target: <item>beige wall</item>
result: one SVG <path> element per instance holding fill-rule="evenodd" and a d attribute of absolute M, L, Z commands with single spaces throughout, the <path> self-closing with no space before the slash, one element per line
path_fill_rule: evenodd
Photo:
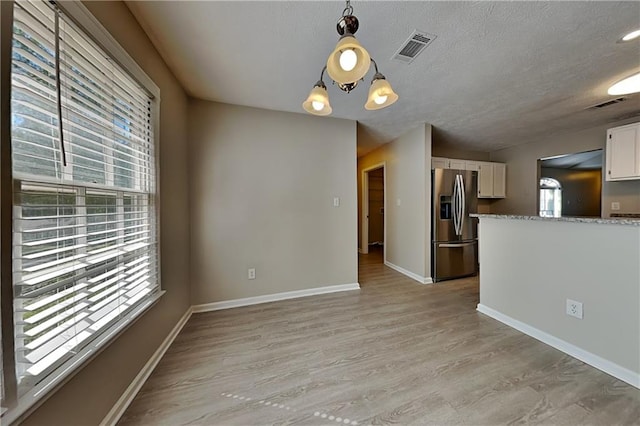
<path fill-rule="evenodd" d="M 51 397 L 26 420 L 24 424 L 57 425 L 94 425 L 100 422 L 122 394 L 189 307 L 189 275 L 188 262 L 189 256 L 187 150 L 186 125 L 187 99 L 182 89 L 123 2 L 86 2 L 86 6 L 157 84 L 161 92 L 160 131 L 159 153 L 160 157 L 161 217 L 160 225 L 162 286 L 167 292 L 158 303 Z"/>
<path fill-rule="evenodd" d="M 541 177 L 548 177 L 556 179 L 560 182 L 562 189 L 562 216 L 594 216 L 599 217 L 601 214 L 601 196 L 602 174 L 602 170 L 580 170 L 556 168 L 543 168 L 541 170 Z"/>
<path fill-rule="evenodd" d="M 482 161 L 490 161 L 490 152 L 485 152 L 462 149 L 448 145 L 440 144 L 435 139 L 432 148 L 432 157 L 439 157 L 459 159 Z"/>
<path fill-rule="evenodd" d="M 627 377 L 635 376 L 640 383 L 640 249 L 640 227 L 611 224 L 580 223 L 540 220 L 511 220 L 480 218 L 480 304 L 607 360 L 628 371 Z M 566 315 L 566 299 L 583 303 L 583 320 Z"/>
<path fill-rule="evenodd" d="M 537 215 L 537 197 L 538 185 L 537 178 L 538 170 L 537 159 L 545 158 L 559 155 L 605 148 L 607 129 L 633 122 L 628 120 L 622 122 L 592 128 L 577 132 L 553 135 L 538 141 L 509 148 L 491 153 L 491 161 L 507 162 L 507 197 L 492 204 L 491 213 L 505 213 L 531 215 Z M 620 212 L 635 213 L 640 212 L 640 180 L 621 182 L 602 182 L 602 216 L 607 217 L 611 214 L 611 202 L 616 201 L 620 202 L 621 207 Z"/>
<path fill-rule="evenodd" d="M 604 217 L 608 217 L 613 213 L 640 213 L 640 180 L 633 180 L 635 181 L 612 182 L 603 182 L 603 201 L 602 205 Z M 611 202 L 620 202 L 620 211 L 615 211 L 611 210 Z"/>
<path fill-rule="evenodd" d="M 379 163 L 386 162 L 386 189 L 387 205 L 385 211 L 387 223 L 387 233 L 385 243 L 385 255 L 387 261 L 421 277 L 430 277 L 430 223 L 431 175 L 430 171 L 431 153 L 431 126 L 426 124 L 406 133 L 393 141 L 358 159 L 358 241 L 362 249 L 361 225 L 362 221 L 362 170 Z"/>
<path fill-rule="evenodd" d="M 356 199 L 356 123 L 351 121 L 192 100 L 189 105 L 190 177 L 192 304 L 199 304 L 357 282 Z M 247 280 L 247 268 L 256 268 L 256 280 Z M 340 207 L 333 207 L 333 197 L 340 197 Z"/>

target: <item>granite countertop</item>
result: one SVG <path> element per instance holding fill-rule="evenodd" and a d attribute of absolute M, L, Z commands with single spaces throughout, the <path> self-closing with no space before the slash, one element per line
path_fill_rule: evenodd
<path fill-rule="evenodd" d="M 619 225 L 636 226 L 640 227 L 640 219 L 622 217 L 614 218 L 581 217 L 562 217 L 556 218 L 535 216 L 519 215 L 493 214 L 470 214 L 471 217 L 483 218 L 504 219 L 527 220 L 533 220 L 557 222 L 593 223 L 602 224 L 610 224 Z"/>

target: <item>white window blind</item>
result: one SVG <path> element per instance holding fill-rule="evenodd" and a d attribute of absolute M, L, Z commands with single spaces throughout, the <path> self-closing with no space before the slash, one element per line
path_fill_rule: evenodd
<path fill-rule="evenodd" d="M 14 182 L 13 267 L 16 374 L 22 393 L 36 385 L 142 304 L 160 291 L 155 204 L 155 159 L 150 95 L 69 19 L 47 2 L 35 0 L 15 2 L 12 61 L 12 157 Z"/>

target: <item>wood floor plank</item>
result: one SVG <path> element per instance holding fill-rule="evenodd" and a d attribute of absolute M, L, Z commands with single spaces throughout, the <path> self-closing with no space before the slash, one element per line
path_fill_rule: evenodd
<path fill-rule="evenodd" d="M 290 425 L 354 424 L 445 424 L 488 425 L 517 423 L 627 425 L 640 424 L 640 391 L 540 342 L 475 311 L 479 298 L 477 277 L 422 286 L 383 265 L 380 250 L 367 255 L 360 255 L 359 278 L 361 290 L 303 298 L 193 315 L 121 419 L 120 425 Z"/>

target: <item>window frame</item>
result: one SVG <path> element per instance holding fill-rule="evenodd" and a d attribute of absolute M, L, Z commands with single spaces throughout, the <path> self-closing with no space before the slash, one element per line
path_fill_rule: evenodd
<path fill-rule="evenodd" d="M 0 196 L 2 200 L 0 211 L 0 300 L 2 369 L 5 400 L 0 408 L 3 422 L 11 423 L 23 419 L 27 416 L 75 375 L 96 356 L 105 349 L 152 307 L 156 304 L 165 292 L 162 285 L 161 268 L 162 261 L 160 225 L 161 221 L 160 142 L 160 89 L 138 64 L 88 9 L 81 2 L 54 2 L 56 6 L 81 29 L 84 33 L 101 47 L 105 53 L 148 92 L 151 98 L 151 116 L 154 148 L 155 186 L 154 201 L 158 269 L 157 275 L 160 291 L 154 296 L 135 308 L 121 320 L 110 327 L 98 339 L 79 351 L 77 355 L 60 367 L 52 377 L 48 377 L 18 399 L 15 369 L 13 290 L 13 193 L 15 184 L 20 181 L 12 175 L 11 142 L 0 143 Z M 0 1 L 0 20 L 2 24 L 2 45 L 0 61 L 0 88 L 3 93 L 11 93 L 12 87 L 11 80 L 14 1 Z M 11 96 L 3 96 L 0 106 L 0 135 L 2 141 L 11 141 Z"/>
<path fill-rule="evenodd" d="M 539 216 L 544 217 L 562 217 L 562 185 L 557 179 L 544 176 L 539 179 L 538 192 Z M 554 208 L 553 215 L 543 214 L 544 212 L 548 212 L 548 209 L 543 209 L 543 205 L 546 205 L 546 197 L 543 196 L 544 191 L 553 191 L 551 198 L 554 200 Z"/>

